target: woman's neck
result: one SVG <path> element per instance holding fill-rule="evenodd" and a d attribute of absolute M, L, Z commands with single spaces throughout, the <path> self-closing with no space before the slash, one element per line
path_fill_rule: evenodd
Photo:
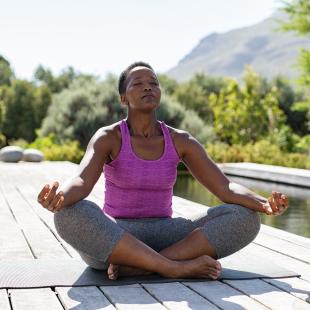
<path fill-rule="evenodd" d="M 161 135 L 161 130 L 155 115 L 148 116 L 136 115 L 128 114 L 127 121 L 127 123 L 131 136 L 138 136 L 148 138 Z"/>

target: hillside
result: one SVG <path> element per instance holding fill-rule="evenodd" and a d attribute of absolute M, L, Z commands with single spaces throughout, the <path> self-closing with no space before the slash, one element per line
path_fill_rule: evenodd
<path fill-rule="evenodd" d="M 195 72 L 203 72 L 207 74 L 214 75 L 228 76 L 240 79 L 245 65 L 248 64 L 252 65 L 256 71 L 267 78 L 271 78 L 279 74 L 292 78 L 298 76 L 298 71 L 295 64 L 301 47 L 310 49 L 310 37 L 300 37 L 293 33 L 286 33 L 278 31 L 279 25 L 276 20 L 279 16 L 279 13 L 257 24 L 248 27 L 237 29 L 224 33 L 214 33 L 209 35 L 202 39 L 194 49 L 179 62 L 177 66 L 168 71 L 167 74 L 179 81 L 183 81 L 189 79 Z"/>

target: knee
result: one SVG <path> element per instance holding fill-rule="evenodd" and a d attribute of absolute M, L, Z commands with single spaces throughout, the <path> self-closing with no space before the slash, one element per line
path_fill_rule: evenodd
<path fill-rule="evenodd" d="M 237 225 L 240 225 L 240 229 L 245 233 L 246 233 L 248 241 L 253 241 L 259 232 L 261 224 L 261 220 L 259 215 L 258 212 L 252 210 L 242 206 L 233 204 L 228 206 L 233 209 L 234 216 L 236 220 Z"/>
<path fill-rule="evenodd" d="M 54 222 L 56 230 L 61 238 L 66 239 L 67 234 L 70 234 L 80 226 L 86 217 L 90 207 L 100 209 L 96 204 L 90 201 L 86 200 L 81 200 L 70 206 L 65 207 L 58 212 L 54 214 Z"/>

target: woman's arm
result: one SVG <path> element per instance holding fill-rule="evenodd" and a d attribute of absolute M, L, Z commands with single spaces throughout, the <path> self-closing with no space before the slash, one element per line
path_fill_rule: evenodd
<path fill-rule="evenodd" d="M 113 131 L 102 128 L 96 132 L 90 141 L 84 156 L 79 166 L 77 174 L 62 185 L 58 193 L 56 194 L 59 184 L 55 181 L 51 188 L 48 184 L 44 186 L 38 197 L 38 202 L 44 207 L 51 211 L 56 212 L 62 208 L 72 204 L 88 196 L 101 174 L 105 163 L 109 157 L 111 153 L 113 142 Z"/>
<path fill-rule="evenodd" d="M 261 196 L 241 185 L 230 181 L 222 172 L 207 154 L 205 150 L 198 141 L 189 134 L 185 132 L 181 133 L 178 133 L 174 139 L 176 147 L 184 163 L 195 178 L 222 201 L 226 203 L 232 203 L 241 205 L 250 209 L 268 214 L 276 214 L 282 211 L 281 208 L 287 208 L 288 204 L 288 200 L 286 196 L 274 191 L 271 197 L 267 198 Z"/>

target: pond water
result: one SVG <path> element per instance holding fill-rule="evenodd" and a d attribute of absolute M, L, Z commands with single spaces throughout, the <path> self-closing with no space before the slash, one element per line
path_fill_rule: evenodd
<path fill-rule="evenodd" d="M 284 185 L 275 183 L 259 181 L 245 178 L 229 176 L 229 179 L 247 187 L 259 194 L 265 197 L 269 197 L 272 190 L 280 191 L 281 192 L 289 197 L 290 205 L 289 209 L 280 216 L 268 216 L 261 213 L 262 223 L 271 226 L 306 237 L 310 238 L 310 189 Z M 209 206 L 215 206 L 222 203 L 217 198 L 206 189 L 190 175 L 179 175 L 174 188 L 174 195 L 193 201 Z"/>

